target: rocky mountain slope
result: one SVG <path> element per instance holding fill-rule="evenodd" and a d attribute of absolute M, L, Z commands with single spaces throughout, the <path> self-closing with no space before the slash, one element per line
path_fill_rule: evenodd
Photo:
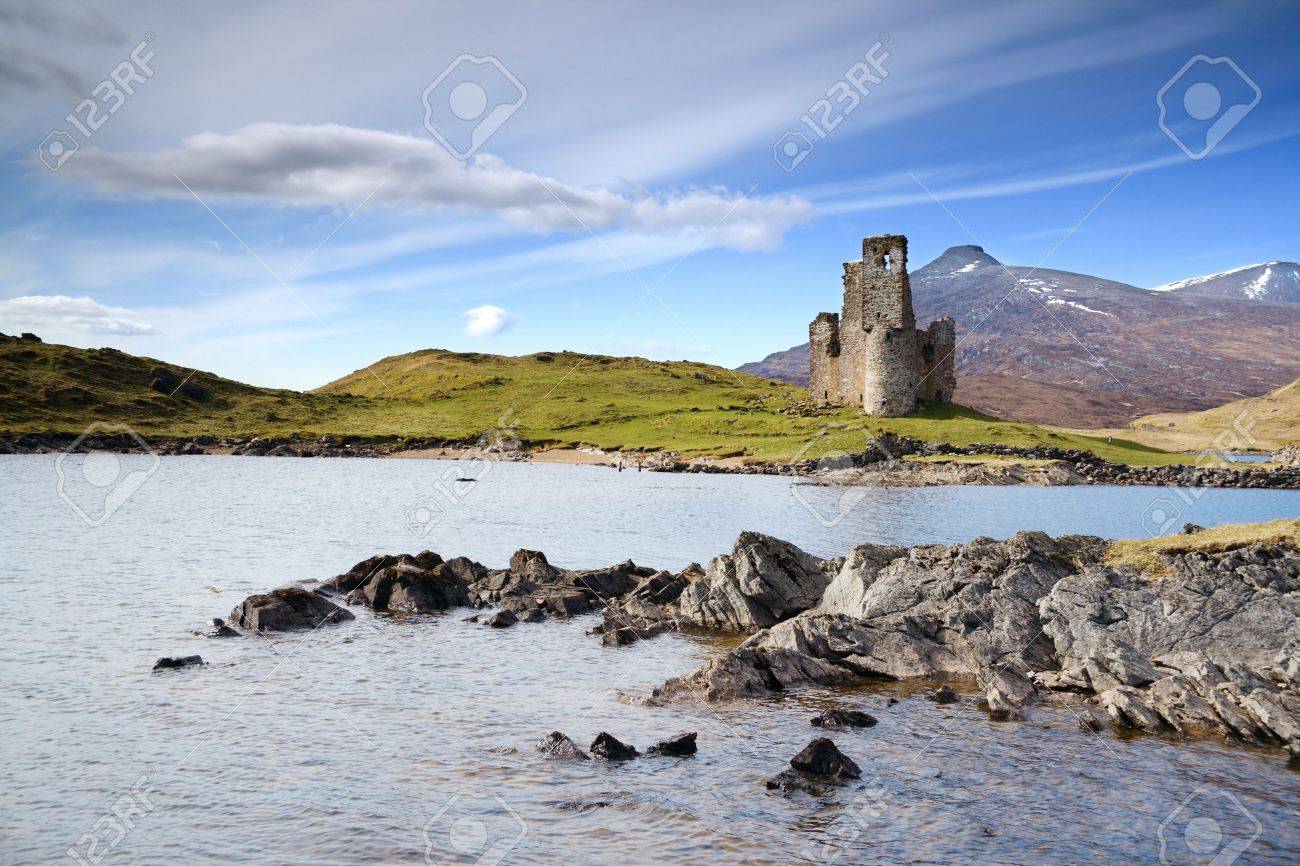
<path fill-rule="evenodd" d="M 1151 291 L 1164 292 L 1178 292 L 1182 294 L 1199 296 L 1300 303 L 1300 264 L 1286 261 L 1274 261 L 1260 264 L 1244 266 L 1219 273 L 1181 280 L 1154 287 Z"/>
<path fill-rule="evenodd" d="M 1256 300 L 1191 293 L 1183 290 L 1158 292 L 1073 272 L 1003 265 L 976 246 L 957 246 L 911 274 L 917 321 L 925 322 L 946 314 L 958 321 L 957 400 L 996 415 L 1072 427 L 1120 426 L 1135 418 L 1156 412 L 1199 410 L 1268 391 L 1292 380 L 1300 369 L 1300 305 L 1262 297 Z M 740 368 L 746 372 L 806 385 L 807 346 L 801 345 Z M 836 309 L 841 298 L 830 278 L 820 308 Z"/>

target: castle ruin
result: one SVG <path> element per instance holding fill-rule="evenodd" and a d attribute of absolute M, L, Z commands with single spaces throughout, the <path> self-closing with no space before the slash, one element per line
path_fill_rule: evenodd
<path fill-rule="evenodd" d="M 862 242 L 862 261 L 845 262 L 843 314 L 820 312 L 809 326 L 810 390 L 816 402 L 861 406 L 868 415 L 891 417 L 905 415 L 915 410 L 920 402 L 945 402 L 951 399 L 955 386 L 954 358 L 955 331 L 953 318 L 944 316 L 920 331 L 916 326 L 907 267 L 907 239 L 902 235 L 867 237 Z"/>

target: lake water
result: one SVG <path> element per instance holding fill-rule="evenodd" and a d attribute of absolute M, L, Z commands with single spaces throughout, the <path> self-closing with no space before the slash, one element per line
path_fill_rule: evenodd
<path fill-rule="evenodd" d="M 0 559 L 6 608 L 0 652 L 0 861 L 18 863 L 609 863 L 1160 862 L 1163 837 L 1169 862 L 1248 845 L 1239 862 L 1295 862 L 1300 776 L 1277 751 L 1081 732 L 1065 706 L 1037 705 L 1026 722 L 995 723 L 973 709 L 933 705 L 903 683 L 846 690 L 802 689 L 763 701 L 647 708 L 626 701 L 718 654 L 720 644 L 671 634 L 624 648 L 605 648 L 584 633 L 592 618 L 495 630 L 464 622 L 467 611 L 396 621 L 357 610 L 358 621 L 278 638 L 208 639 L 191 634 L 250 594 L 300 579 L 326 579 L 373 553 L 431 549 L 501 567 L 518 547 L 538 548 L 564 566 L 596 566 L 625 559 L 673 569 L 726 551 L 743 528 L 769 532 L 821 555 L 842 554 L 858 542 L 950 542 L 1030 528 L 1128 538 L 1183 524 L 1264 520 L 1300 514 L 1300 492 L 1126 488 L 967 487 L 850 491 L 802 486 L 778 477 L 636 473 L 596 467 L 401 460 L 180 457 L 69 458 L 0 456 Z M 864 784 L 822 797 L 769 795 L 762 784 L 817 732 L 807 720 L 832 700 L 862 706 L 881 720 L 875 729 L 831 735 L 864 769 Z M 664 735 L 698 730 L 700 753 L 691 759 L 644 758 L 618 766 L 546 760 L 531 745 L 550 730 L 563 730 L 585 747 L 601 729 L 643 748 Z M 151 673 L 156 657 L 198 653 L 210 663 L 200 669 Z"/>

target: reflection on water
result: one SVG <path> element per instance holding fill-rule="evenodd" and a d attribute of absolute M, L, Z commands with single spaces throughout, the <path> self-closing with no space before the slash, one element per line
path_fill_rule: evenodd
<path fill-rule="evenodd" d="M 5 862 L 53 862 L 88 832 L 120 862 L 426 862 L 584 863 L 707 862 L 1156 862 L 1160 839 L 1196 818 L 1213 819 L 1223 839 L 1249 838 L 1252 825 L 1225 796 L 1197 795 L 1198 788 L 1233 796 L 1263 828 L 1242 862 L 1287 862 L 1300 843 L 1290 811 L 1300 803 L 1300 779 L 1274 751 L 1082 733 L 1066 705 L 1038 706 L 1027 722 L 995 723 L 973 710 L 908 697 L 914 685 L 799 690 L 767 700 L 712 707 L 695 702 L 654 710 L 621 700 L 699 665 L 719 650 L 708 640 L 671 635 L 624 648 L 602 648 L 582 620 L 493 630 L 463 621 L 467 612 L 396 621 L 359 611 L 357 622 L 281 639 L 210 640 L 190 634 L 249 594 L 290 580 L 331 576 L 371 553 L 434 549 L 500 566 L 517 547 L 539 548 L 564 565 L 589 566 L 625 559 L 672 568 L 724 551 L 742 528 L 770 532 L 827 556 L 860 541 L 952 541 L 1028 528 L 1136 536 L 1152 500 L 1177 494 L 1140 488 L 943 488 L 869 491 L 837 522 L 839 490 L 807 487 L 808 511 L 782 478 L 616 473 L 602 468 L 500 464 L 420 539 L 406 528 L 409 505 L 432 491 L 448 464 L 430 461 L 170 457 L 100 528 L 91 529 L 59 498 L 52 457 L 0 457 L 7 632 L 0 644 L 0 746 L 6 770 L 0 824 Z M 771 795 L 762 784 L 817 732 L 807 720 L 832 700 L 860 705 L 881 719 L 877 728 L 831 735 L 865 770 L 862 785 L 820 799 Z M 643 758 L 623 765 L 545 760 L 531 743 L 558 728 L 585 746 L 602 729 L 643 748 L 661 737 L 697 729 L 701 753 L 692 759 Z M 1210 490 L 1184 509 L 1184 518 L 1204 525 L 1300 514 L 1300 493 Z M 127 825 L 102 818 L 144 774 L 155 808 L 127 813 Z M 204 668 L 151 674 L 156 656 L 202 653 Z"/>

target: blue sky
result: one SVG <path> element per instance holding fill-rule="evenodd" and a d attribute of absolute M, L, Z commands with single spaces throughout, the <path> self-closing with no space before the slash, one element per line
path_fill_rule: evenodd
<path fill-rule="evenodd" d="M 1086 3 L 550 4 L 281 4 L 230 8 L 206 4 L 0 4 L 0 87 L 5 107 L 0 133 L 0 331 L 37 330 L 45 339 L 85 346 L 109 345 L 265 385 L 310 388 L 390 354 L 432 347 L 517 354 L 557 348 L 738 364 L 805 340 L 808 319 L 838 305 L 840 267 L 867 234 L 907 233 L 915 268 L 954 244 L 979 243 L 1004 262 L 1080 271 L 1145 286 L 1261 261 L 1300 258 L 1300 67 L 1294 57 L 1300 3 Z M 461 54 L 496 57 L 527 94 L 469 161 L 457 160 L 425 127 L 424 90 Z M 1158 126 L 1157 92 L 1194 56 L 1230 57 L 1259 89 L 1259 99 L 1203 159 L 1190 159 Z M 64 118 L 135 51 L 152 72 L 88 138 Z M 1201 80 L 1213 83 L 1227 110 L 1253 93 L 1226 65 L 1194 64 L 1167 92 L 1180 136 L 1197 132 L 1182 97 Z M 873 78 L 824 141 L 799 119 L 830 91 L 848 106 L 843 78 L 871 55 Z M 815 145 L 791 172 L 774 160 L 774 144 L 791 129 Z M 48 133 L 63 130 L 79 147 L 53 172 L 36 155 Z M 483 80 L 490 101 L 508 100 L 513 84 Z"/>

